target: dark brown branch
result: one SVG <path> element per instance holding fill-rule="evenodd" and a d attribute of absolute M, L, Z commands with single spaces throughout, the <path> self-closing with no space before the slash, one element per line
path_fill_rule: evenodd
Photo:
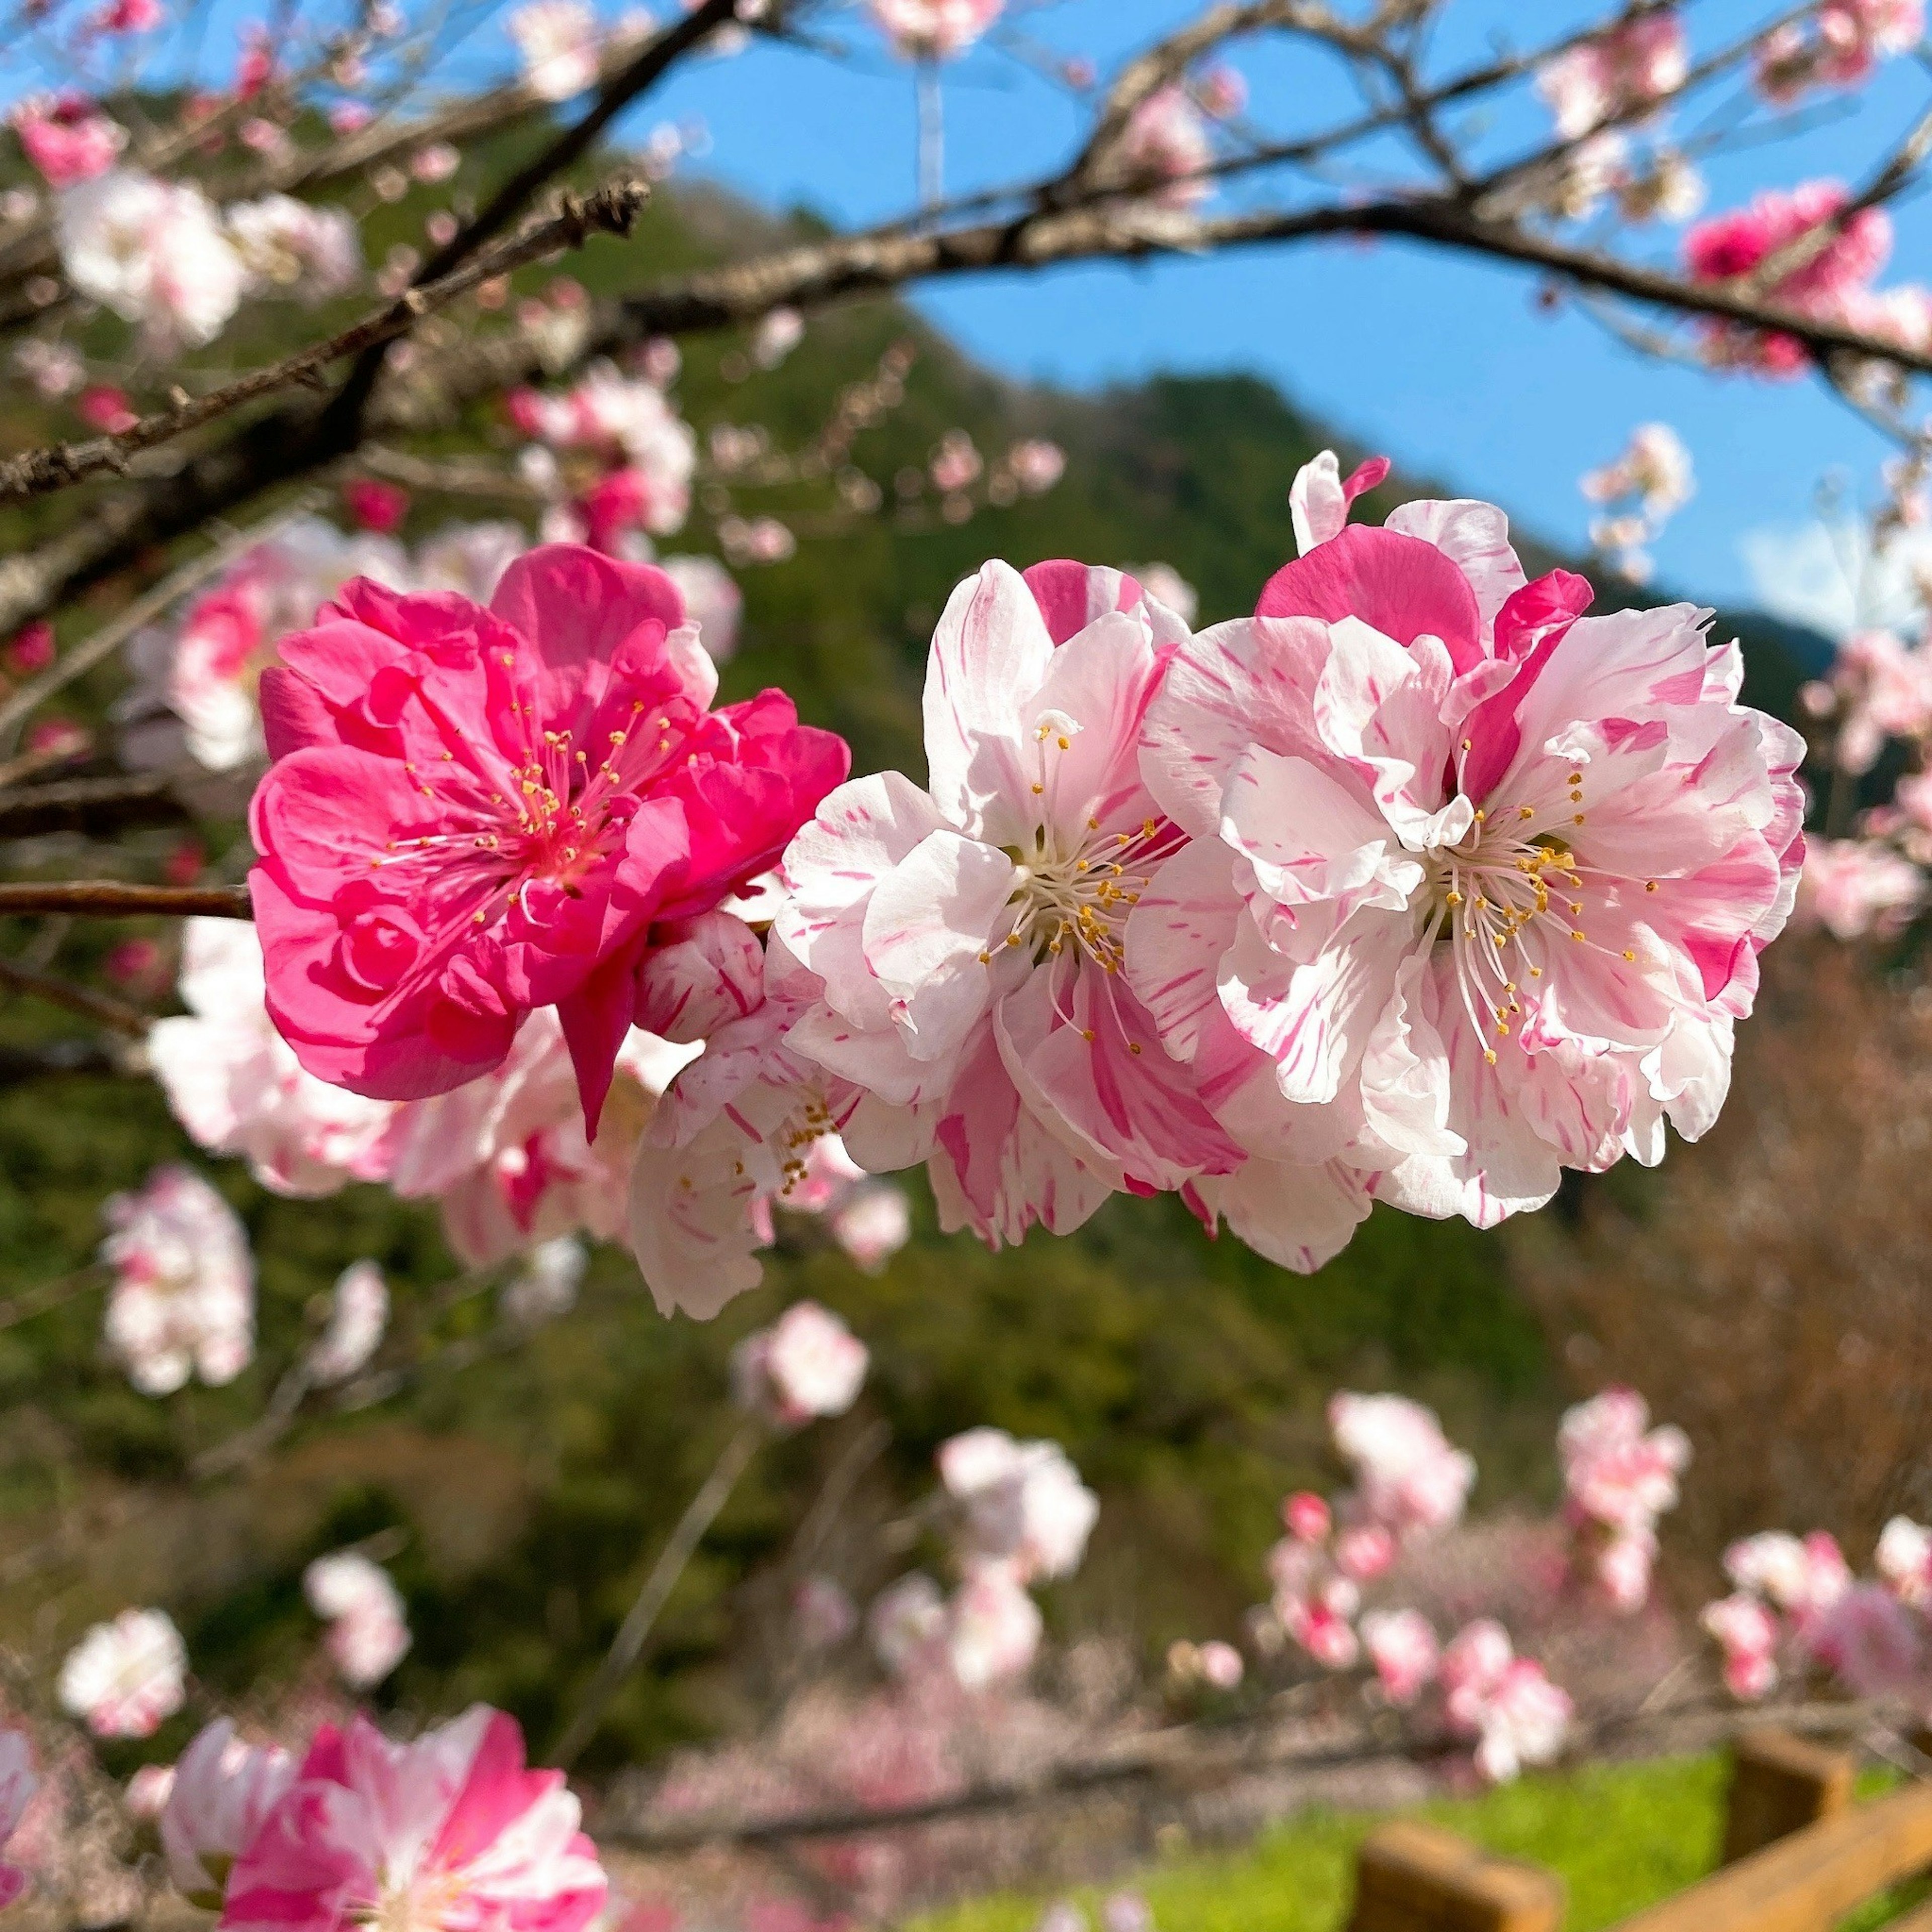
<path fill-rule="evenodd" d="M 0 958 L 0 988 L 40 1000 L 90 1020 L 130 1038 L 144 1038 L 152 1022 L 153 1016 L 118 999 L 21 965 L 12 961 Z"/>
<path fill-rule="evenodd" d="M 52 914 L 98 916 L 164 916 L 224 917 L 244 920 L 252 916 L 247 886 L 162 886 L 106 880 L 78 881 L 0 882 L 0 917 Z"/>
<path fill-rule="evenodd" d="M 556 214 L 512 239 L 490 246 L 449 269 L 422 281 L 397 300 L 336 335 L 208 392 L 145 417 L 124 432 L 23 453 L 0 464 L 0 502 L 62 490 L 105 471 L 125 472 L 130 457 L 186 434 L 250 403 L 295 387 L 314 387 L 332 364 L 346 358 L 374 353 L 410 331 L 423 316 L 450 304 L 484 280 L 585 242 L 595 232 L 627 236 L 650 192 L 639 181 L 620 178 L 586 198 L 565 194 Z"/>
<path fill-rule="evenodd" d="M 127 1070 L 115 1053 L 99 1040 L 71 1039 L 44 1041 L 31 1047 L 0 1046 L 0 1088 L 19 1086 L 46 1078 L 118 1074 Z"/>
<path fill-rule="evenodd" d="M 176 775 L 163 771 L 122 776 L 65 780 L 0 791 L 0 839 L 27 838 L 60 831 L 98 837 L 134 828 L 175 825 L 192 821 L 192 815 L 175 794 Z"/>

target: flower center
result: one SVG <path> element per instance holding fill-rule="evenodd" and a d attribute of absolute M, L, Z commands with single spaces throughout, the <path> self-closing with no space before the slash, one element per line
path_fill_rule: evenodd
<path fill-rule="evenodd" d="M 430 1873 L 385 1883 L 375 1902 L 355 1916 L 371 1932 L 445 1932 L 461 1900 L 463 1886 L 454 1874 Z"/>

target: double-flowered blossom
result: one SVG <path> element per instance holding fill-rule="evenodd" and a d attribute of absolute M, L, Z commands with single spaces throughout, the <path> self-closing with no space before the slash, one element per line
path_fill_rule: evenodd
<path fill-rule="evenodd" d="M 794 1304 L 776 1323 L 746 1337 L 734 1352 L 730 1367 L 734 1390 L 740 1406 L 784 1430 L 795 1429 L 814 1419 L 842 1414 L 850 1408 L 862 1386 L 869 1360 L 868 1352 L 841 1318 L 814 1302 Z"/>
<path fill-rule="evenodd" d="M 255 1273 L 245 1232 L 232 1209 L 207 1182 L 187 1168 L 168 1164 L 156 1169 L 139 1192 L 112 1196 L 103 1210 L 112 1231 L 102 1245 L 101 1258 L 115 1272 L 104 1327 L 105 1345 L 142 1394 L 171 1394 L 195 1376 L 212 1387 L 232 1382 L 253 1358 Z"/>
<path fill-rule="evenodd" d="M 1353 1468 L 1358 1485 L 1342 1512 L 1382 1526 L 1396 1538 L 1442 1530 L 1460 1520 L 1477 1472 L 1474 1460 L 1446 1440 L 1436 1414 L 1420 1404 L 1394 1394 L 1366 1396 L 1344 1391 L 1331 1398 L 1328 1414 L 1336 1449 Z"/>
<path fill-rule="evenodd" d="M 146 1738 L 180 1708 L 184 1700 L 187 1655 L 182 1640 L 172 1620 L 162 1610 L 128 1609 L 110 1622 L 93 1625 L 63 1661 L 56 1688 L 63 1708 L 83 1720 L 96 1736 L 109 1738 Z"/>
<path fill-rule="evenodd" d="M 556 1006 L 593 1136 L 619 1052 L 631 1027 L 652 923 L 699 915 L 768 868 L 849 764 L 841 740 L 799 725 L 791 701 L 776 691 L 713 712 L 717 673 L 663 573 L 568 545 L 540 548 L 510 565 L 487 609 L 457 594 L 400 596 L 358 580 L 282 648 L 283 665 L 264 675 L 262 706 L 272 766 L 254 798 L 250 825 L 260 860 L 250 878 L 266 964 L 268 1010 L 304 1067 L 373 1098 L 416 1100 L 448 1091 L 502 1064 L 530 1012 Z"/>
<path fill-rule="evenodd" d="M 1066 1576 L 1078 1568 L 1099 1512 L 1098 1498 L 1084 1485 L 1061 1445 L 1049 1440 L 1020 1442 L 998 1429 L 982 1426 L 942 1443 L 936 1456 L 943 1486 L 962 1508 L 970 1554 L 980 1561 L 1010 1564 L 1022 1582 L 1041 1582 Z"/>
<path fill-rule="evenodd" d="M 1021 574 L 992 562 L 955 591 L 934 638 L 924 698 L 929 790 L 892 772 L 855 781 L 830 796 L 784 856 L 790 893 L 772 930 L 818 989 L 784 1036 L 788 1052 L 923 1121 L 944 1226 L 970 1226 L 992 1242 L 1017 1241 L 1036 1221 L 1059 1233 L 1078 1227 L 1114 1191 L 1172 1190 L 1232 1173 L 1243 1154 L 1203 1104 L 1190 1074 L 1168 1056 L 1124 971 L 1126 917 L 1156 866 L 1185 842 L 1142 781 L 1142 722 L 1185 627 L 1120 572 L 1056 562 Z"/>
<path fill-rule="evenodd" d="M 59 196 L 54 226 L 63 267 L 77 291 L 140 327 L 144 346 L 158 355 L 207 344 L 219 334 L 240 305 L 248 279 L 242 259 L 224 232 L 218 212 L 200 188 L 190 183 L 166 182 L 136 170 L 116 168 L 70 185 Z"/>
<path fill-rule="evenodd" d="M 519 1932 L 580 1932 L 602 1910 L 608 1888 L 593 1846 L 580 1828 L 580 1807 L 560 1772 L 526 1770 L 522 1736 L 512 1719 L 482 1706 L 406 1744 L 392 1743 L 360 1715 L 344 1731 L 326 1726 L 316 1733 L 295 1779 L 237 1856 L 226 1884 L 222 1932 L 334 1932 L 372 1924 L 398 1932 L 460 1932 L 460 1928 L 516 1927 Z"/>
<path fill-rule="evenodd" d="M 16 1729 L 0 1730 L 0 1850 L 3 1850 L 21 1821 L 38 1787 L 32 1746 L 25 1733 Z M 12 1903 L 26 1887 L 26 1873 L 0 1856 L 0 1909 Z"/>
<path fill-rule="evenodd" d="M 1499 511 L 1478 502 L 1410 502 L 1379 530 L 1350 526 L 1328 468 L 1297 508 L 1304 554 L 1265 586 L 1256 616 L 1188 638 L 1148 711 L 1145 773 L 1155 798 L 1192 840 L 1146 887 L 1126 933 L 1127 974 L 1172 1052 L 1195 1068 L 1252 1150 L 1334 1160 L 1372 1174 L 1375 1196 L 1427 1216 L 1461 1214 L 1483 1226 L 1550 1198 L 1562 1169 L 1660 1158 L 1664 1116 L 1693 1138 L 1714 1118 L 1727 1084 L 1733 1021 L 1750 1010 L 1760 952 L 1790 913 L 1802 848 L 1797 735 L 1737 702 L 1742 659 L 1706 642 L 1708 614 L 1686 605 L 1588 618 L 1588 585 L 1562 571 L 1527 583 Z"/>
<path fill-rule="evenodd" d="M 1550 1680 L 1540 1664 L 1516 1655 L 1507 1631 L 1492 1620 L 1481 1619 L 1466 1627 L 1443 1651 L 1438 1670 L 1450 1729 L 1475 1741 L 1475 1766 L 1483 1776 L 1495 1784 L 1511 1780 L 1524 1766 L 1549 1763 L 1560 1753 L 1574 1712 L 1570 1696 Z"/>

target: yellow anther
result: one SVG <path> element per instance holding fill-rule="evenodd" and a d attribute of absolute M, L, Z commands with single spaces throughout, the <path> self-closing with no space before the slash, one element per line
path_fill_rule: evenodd
<path fill-rule="evenodd" d="M 1634 962 L 1637 956 L 1634 950 L 1625 950 L 1622 956 L 1627 962 Z"/>
<path fill-rule="evenodd" d="M 1534 808 L 1528 806 L 1524 806 L 1519 808 L 1519 819 L 1526 821 L 1534 817 Z"/>
<path fill-rule="evenodd" d="M 1497 1064 L 1497 1055 L 1493 1049 L 1485 1048 L 1484 1057 L 1486 1063 L 1492 1066 Z"/>

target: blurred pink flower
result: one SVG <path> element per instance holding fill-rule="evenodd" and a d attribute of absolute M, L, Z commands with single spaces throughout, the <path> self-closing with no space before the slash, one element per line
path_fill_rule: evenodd
<path fill-rule="evenodd" d="M 400 528 L 407 514 L 410 502 L 410 492 L 399 485 L 369 477 L 352 479 L 342 486 L 342 496 L 345 508 L 358 527 L 381 536 L 391 535 Z"/>
<path fill-rule="evenodd" d="M 1776 1659 L 1780 1634 L 1775 1618 L 1754 1595 L 1739 1593 L 1707 1605 L 1700 1616 L 1703 1628 L 1720 1643 L 1724 1654 L 1724 1674 L 1726 1686 L 1734 1696 L 1743 1701 L 1756 1701 L 1775 1688 L 1779 1676 Z"/>
<path fill-rule="evenodd" d="M 112 386 L 96 386 L 83 389 L 74 401 L 75 413 L 89 426 L 108 434 L 118 434 L 134 427 L 140 419 L 125 392 Z"/>
<path fill-rule="evenodd" d="M 1552 109 L 1558 133 L 1567 141 L 1586 136 L 1607 121 L 1640 111 L 1681 87 L 1688 72 L 1688 47 L 1682 23 L 1674 10 L 1640 16 L 1582 42 L 1544 65 L 1538 76 L 1537 89 Z"/>
<path fill-rule="evenodd" d="M 172 1394 L 195 1374 L 212 1387 L 230 1382 L 248 1365 L 254 1353 L 254 1269 L 245 1232 L 233 1211 L 206 1181 L 185 1167 L 166 1164 L 154 1170 L 140 1191 L 112 1196 L 103 1210 L 112 1232 L 101 1246 L 101 1258 L 115 1274 L 104 1324 L 104 1341 L 138 1390 L 150 1396 Z"/>
<path fill-rule="evenodd" d="M 298 1766 L 290 1752 L 273 1745 L 250 1746 L 238 1736 L 232 1723 L 225 1717 L 212 1722 L 197 1734 L 176 1764 L 160 1820 L 160 1834 L 172 1882 L 188 1901 L 209 1910 L 219 1910 L 226 1872 L 294 1781 Z"/>
<path fill-rule="evenodd" d="M 380 1346 L 388 1321 L 391 1298 L 383 1274 L 376 1262 L 364 1259 L 351 1264 L 339 1276 L 334 1287 L 328 1325 L 308 1352 L 306 1365 L 310 1378 L 320 1386 L 331 1387 L 350 1379 L 367 1364 Z"/>
<path fill-rule="evenodd" d="M 982 1690 L 1021 1677 L 1030 1667 L 1044 1629 L 1041 1614 L 1012 1566 L 1001 1562 L 975 1563 L 947 1605 L 944 1637 L 946 1654 L 958 1683 L 969 1691 Z"/>
<path fill-rule="evenodd" d="M 939 1446 L 935 1458 L 944 1487 L 963 1507 L 970 1546 L 979 1558 L 1012 1564 L 1022 1582 L 1035 1582 L 1068 1576 L 1078 1568 L 1099 1512 L 1098 1498 L 1081 1482 L 1078 1472 L 1060 1444 L 1049 1441 L 1018 1442 L 1003 1430 L 982 1426 L 950 1438 Z"/>
<path fill-rule="evenodd" d="M 597 78 L 599 63 L 598 24 L 592 8 L 581 0 L 531 0 L 509 14 L 506 24 L 522 58 L 526 82 L 538 98 L 557 103 L 571 99 L 590 86 Z"/>
<path fill-rule="evenodd" d="M 1001 15 L 1006 0 L 869 0 L 873 17 L 896 52 L 904 58 L 926 61 L 947 59 L 956 56 L 981 37 Z"/>
<path fill-rule="evenodd" d="M 796 1429 L 814 1419 L 842 1414 L 851 1407 L 862 1388 L 869 1359 L 868 1352 L 839 1318 L 810 1300 L 794 1304 L 771 1328 L 756 1331 L 739 1344 L 731 1358 L 734 1390 L 741 1408 L 766 1416 L 780 1428 Z"/>
<path fill-rule="evenodd" d="M 1870 936 L 1885 940 L 1903 931 L 1925 902 L 1926 875 L 1910 861 L 1882 843 L 1854 839 L 1809 840 L 1792 923 L 1798 930 L 1821 928 L 1838 940 L 1849 941 Z"/>
<path fill-rule="evenodd" d="M 10 1728 L 0 1730 L 0 1850 L 3 1850 L 20 1824 L 38 1787 L 39 1780 L 34 1772 L 32 1748 L 24 1732 Z M 26 1874 L 0 1857 L 0 1910 L 18 1898 L 26 1882 Z"/>
<path fill-rule="evenodd" d="M 1387 1700 L 1400 1708 L 1412 1705 L 1436 1676 L 1441 1647 L 1429 1619 L 1412 1609 L 1372 1612 L 1362 1616 L 1360 1637 Z"/>
<path fill-rule="evenodd" d="M 1432 1410 L 1393 1394 L 1366 1396 L 1344 1390 L 1330 1399 L 1328 1418 L 1337 1449 L 1355 1469 L 1359 1505 L 1368 1517 L 1399 1535 L 1441 1529 L 1460 1519 L 1476 1473 L 1474 1460 L 1448 1442 Z"/>
<path fill-rule="evenodd" d="M 100 1738 L 139 1738 L 150 1736 L 184 1702 L 186 1652 L 178 1632 L 166 1614 L 158 1610 L 128 1609 L 111 1622 L 93 1625 L 63 1661 L 56 1687 L 62 1705 Z"/>
<path fill-rule="evenodd" d="M 86 97 L 71 93 L 54 97 L 34 96 L 16 104 L 9 117 L 28 159 L 52 188 L 64 189 L 98 177 L 112 168 L 128 138 L 126 132 Z"/>
<path fill-rule="evenodd" d="M 602 1907 L 608 1886 L 592 1844 L 579 1829 L 580 1808 L 559 1771 L 525 1771 L 522 1736 L 513 1720 L 482 1706 L 407 1744 L 392 1744 L 360 1715 L 343 1732 L 326 1726 L 317 1732 L 293 1784 L 240 1855 L 228 1880 L 222 1932 L 339 1932 L 364 1922 L 396 1927 L 515 1924 L 524 1932 L 582 1932 Z"/>
<path fill-rule="evenodd" d="M 1882 1580 L 1904 1604 L 1921 1610 L 1932 1602 L 1932 1531 L 1901 1515 L 1892 1517 L 1886 1523 L 1876 1548 L 1874 1566 Z"/>
<path fill-rule="evenodd" d="M 304 1591 L 312 1609 L 329 1624 L 324 1645 L 344 1682 L 356 1690 L 368 1689 L 388 1676 L 412 1646 L 404 1600 L 385 1570 L 352 1549 L 314 1558 L 304 1571 Z"/>

